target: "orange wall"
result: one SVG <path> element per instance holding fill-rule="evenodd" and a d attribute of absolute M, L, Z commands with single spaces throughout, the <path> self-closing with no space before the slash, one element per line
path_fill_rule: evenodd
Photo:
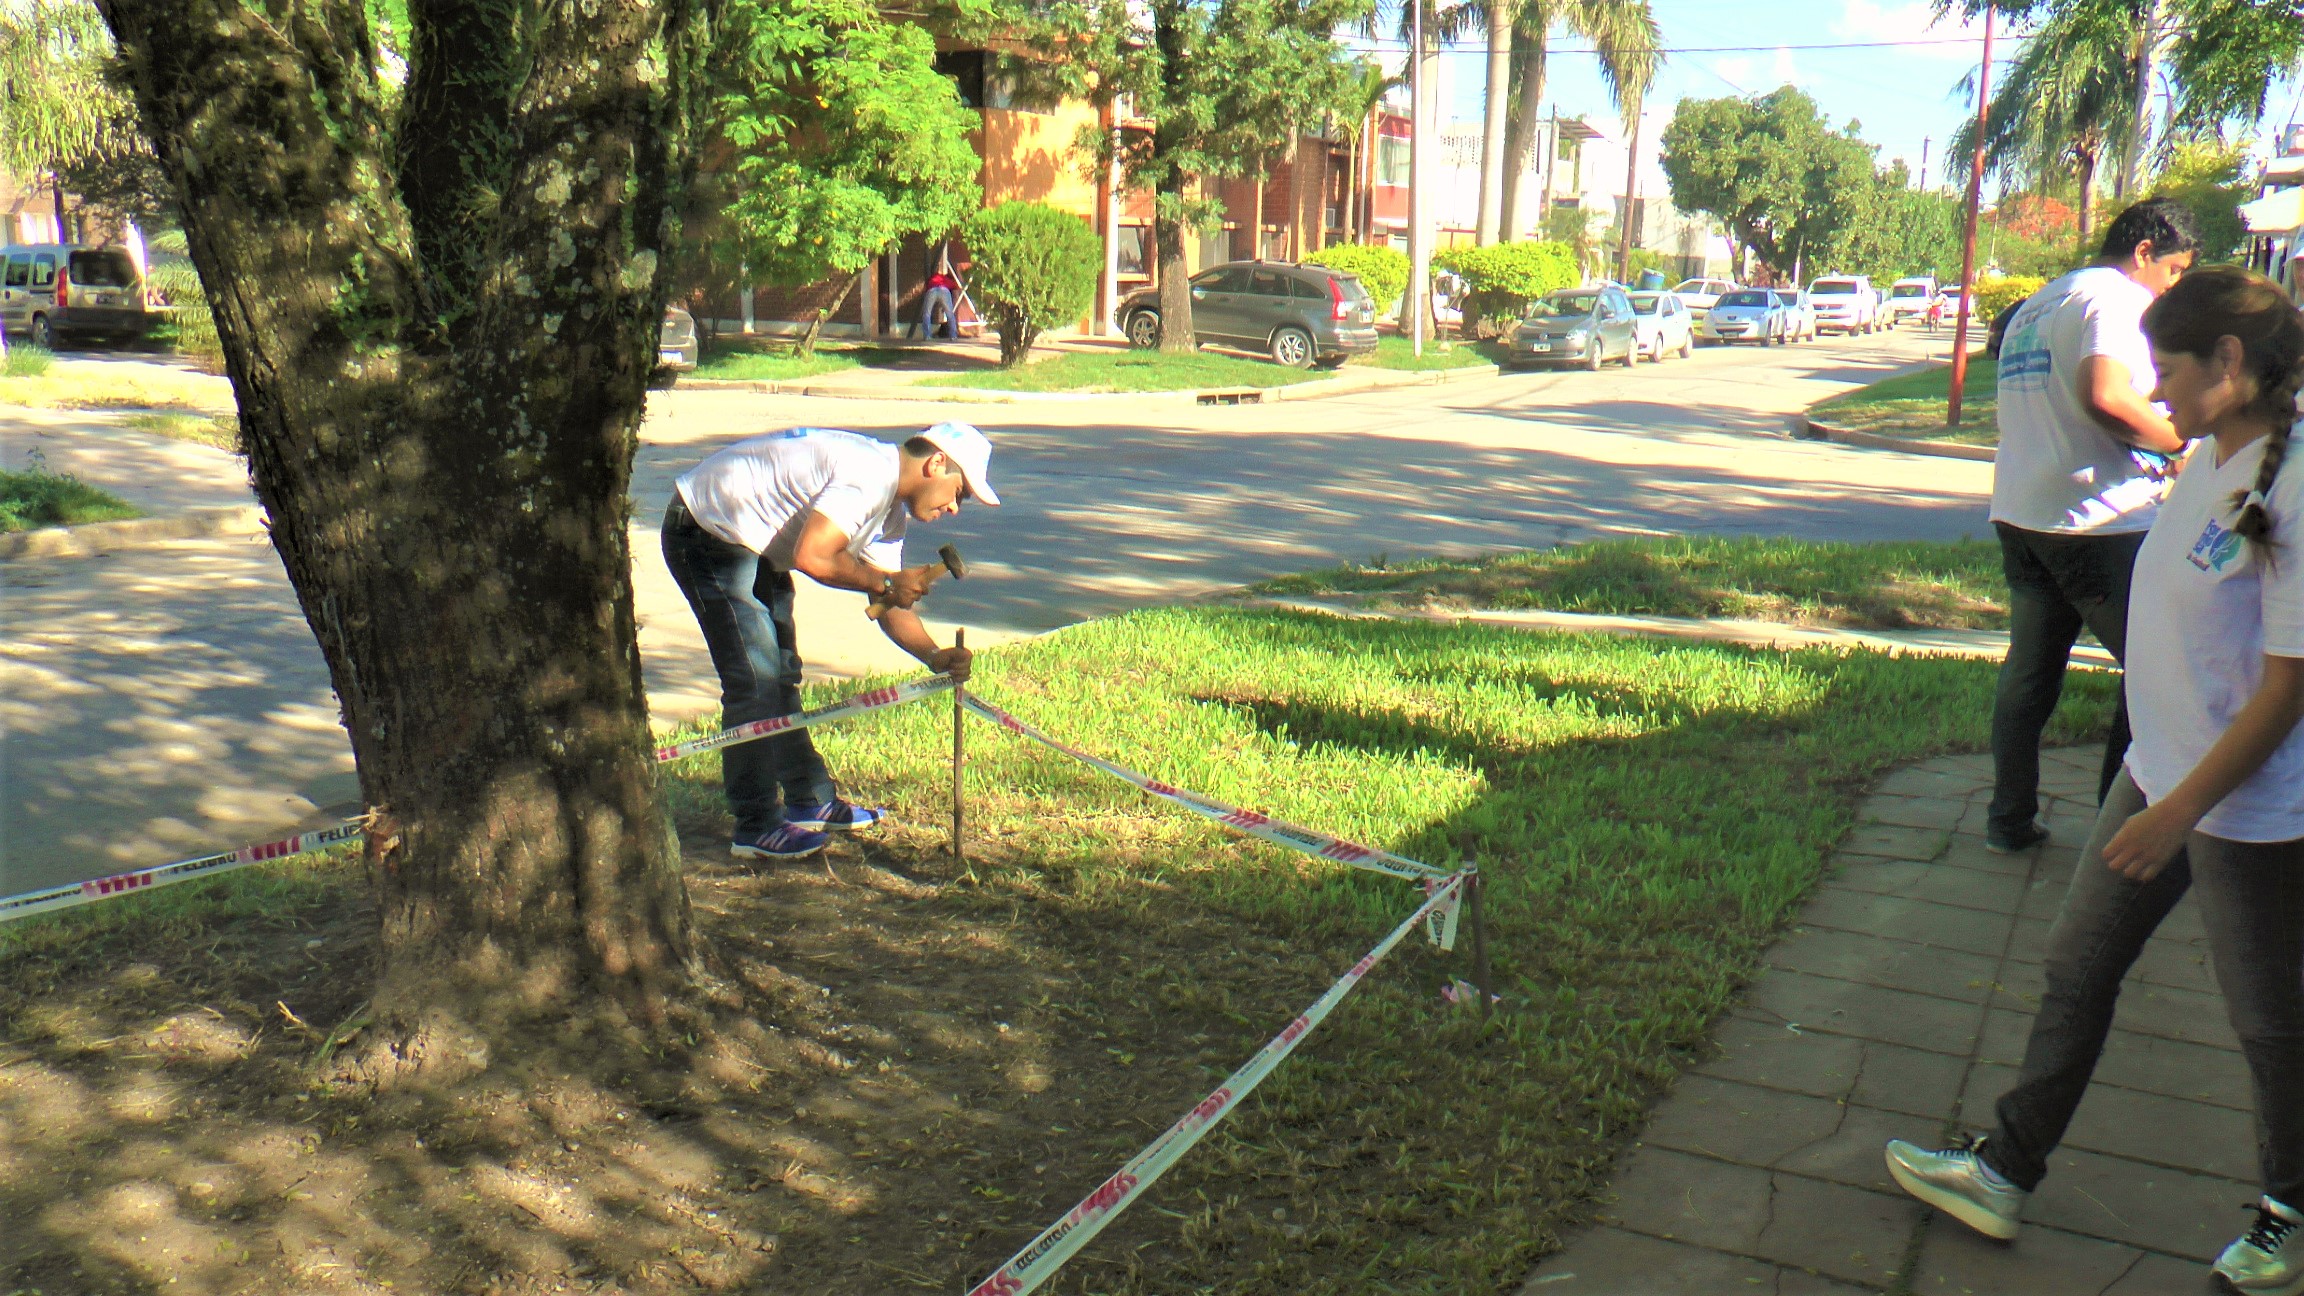
<path fill-rule="evenodd" d="M 1048 114 L 996 109 L 982 110 L 983 124 L 977 138 L 978 152 L 985 159 L 982 181 L 987 205 L 1012 200 L 1036 200 L 1094 221 L 1097 215 L 1097 187 L 1086 171 L 1090 158 L 1076 146 L 1082 129 L 1097 125 L 1097 111 L 1091 104 L 1069 100 Z"/>

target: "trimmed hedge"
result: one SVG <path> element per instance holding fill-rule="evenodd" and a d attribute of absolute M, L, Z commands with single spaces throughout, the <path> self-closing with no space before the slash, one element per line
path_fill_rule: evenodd
<path fill-rule="evenodd" d="M 2042 288 L 2047 280 L 2036 276 L 1985 276 L 1979 281 L 1976 309 L 1977 317 L 1987 322 L 1997 317 L 2003 309 L 2023 300 Z"/>
<path fill-rule="evenodd" d="M 1046 204 L 1029 201 L 1010 201 L 980 211 L 967 221 L 962 232 L 972 263 L 971 292 L 1000 336 L 1002 367 L 1022 364 L 1041 330 L 1075 322 L 1091 307 L 1103 263 L 1102 244 L 1084 220 Z"/>
<path fill-rule="evenodd" d="M 1337 244 L 1304 256 L 1303 263 L 1355 275 L 1363 281 L 1380 314 L 1394 313 L 1408 282 L 1410 267 L 1408 256 L 1396 249 L 1378 245 Z"/>
<path fill-rule="evenodd" d="M 1485 246 L 1449 248 L 1434 256 L 1434 266 L 1454 272 L 1464 279 L 1467 291 L 1464 313 L 1466 333 L 1476 337 L 1492 337 L 1509 330 L 1531 301 L 1553 291 L 1579 284 L 1583 277 L 1573 250 L 1562 242 L 1525 240 Z"/>

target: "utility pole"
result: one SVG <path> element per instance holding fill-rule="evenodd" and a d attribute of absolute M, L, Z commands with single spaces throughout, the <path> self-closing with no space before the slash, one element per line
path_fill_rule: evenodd
<path fill-rule="evenodd" d="M 1920 190 L 1925 191 L 1929 188 L 1927 177 L 1928 173 L 1928 162 L 1932 137 L 1924 136 L 1916 182 Z"/>
<path fill-rule="evenodd" d="M 1636 100 L 1628 106 L 1629 138 L 1625 204 L 1620 221 L 1620 230 L 1617 279 L 1621 283 L 1630 279 L 1630 262 L 1637 205 L 1637 164 L 1643 111 Z"/>
<path fill-rule="evenodd" d="M 1431 255 L 1430 234 L 1427 227 L 1425 171 L 1430 152 L 1426 140 L 1427 125 L 1424 8 L 1428 0 L 1411 0 L 1410 80 L 1411 104 L 1409 251 L 1411 266 L 1409 285 L 1403 300 L 1403 309 L 1408 315 L 1413 355 L 1423 356 Z"/>
<path fill-rule="evenodd" d="M 1968 355 L 1967 341 L 1972 302 L 1975 298 L 1976 247 L 1987 135 L 1991 58 L 1995 5 L 1993 0 L 1986 0 L 1982 59 L 1977 81 L 1977 119 L 1976 142 L 1968 188 L 1964 240 L 1963 267 L 1957 311 L 1946 426 L 1957 427 L 1960 422 Z"/>

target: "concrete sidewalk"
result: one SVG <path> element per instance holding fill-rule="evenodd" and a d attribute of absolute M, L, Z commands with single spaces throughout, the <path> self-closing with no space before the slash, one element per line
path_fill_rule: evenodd
<path fill-rule="evenodd" d="M 2041 991 L 2039 958 L 2094 811 L 2097 749 L 2050 751 L 2043 766 L 2052 844 L 2021 857 L 1988 854 L 1980 834 L 1991 782 L 1988 756 L 1943 758 L 1890 775 L 1866 801 L 1805 911 L 1715 1033 L 1709 1057 L 1676 1083 L 1622 1163 L 1593 1225 L 1535 1271 L 1522 1296 L 1708 1296 L 1753 1290 L 1807 1296 L 1875 1291 L 1958 1296 L 2147 1296 L 2208 1291 L 2206 1265 L 2250 1220 L 2237 1206 L 2258 1196 L 2249 1081 L 2213 979 L 2198 914 L 2188 899 L 2167 920 L 2125 986 L 2112 1039 L 2086 1099 L 2013 1243 L 1994 1243 L 1912 1201 L 1886 1177 L 1881 1148 L 1892 1137 L 1933 1145 L 1956 1130 L 1990 1130 L 1993 1103 L 2012 1080 Z"/>

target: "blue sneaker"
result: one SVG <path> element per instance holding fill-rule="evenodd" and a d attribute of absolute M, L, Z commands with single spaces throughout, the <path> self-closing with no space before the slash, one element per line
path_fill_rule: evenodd
<path fill-rule="evenodd" d="M 802 858 L 824 850 L 831 840 L 822 832 L 814 831 L 787 821 L 762 834 L 737 836 L 731 844 L 731 854 L 737 858 L 786 860 Z"/>
<path fill-rule="evenodd" d="M 785 809 L 787 824 L 819 833 L 834 832 L 851 832 L 876 826 L 887 817 L 886 809 L 857 806 L 843 798 L 827 804 L 808 802 L 789 803 Z"/>

